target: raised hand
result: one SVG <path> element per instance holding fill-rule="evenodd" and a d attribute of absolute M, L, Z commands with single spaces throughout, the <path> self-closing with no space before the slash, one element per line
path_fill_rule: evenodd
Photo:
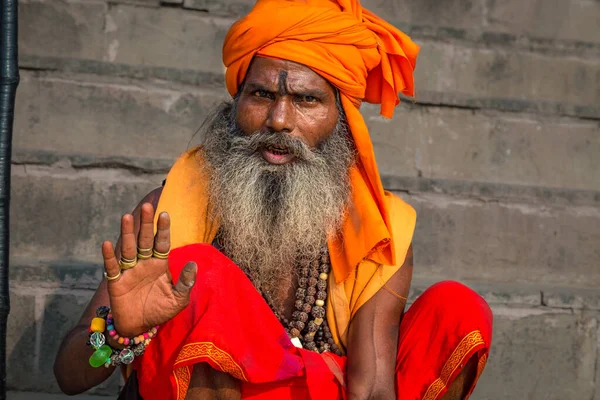
<path fill-rule="evenodd" d="M 145 259 L 139 259 L 133 268 L 122 271 L 111 242 L 105 241 L 102 248 L 111 307 L 116 329 L 119 335 L 129 337 L 139 335 L 154 326 L 162 324 L 177 315 L 189 303 L 190 293 L 195 281 L 197 266 L 192 261 L 183 268 L 177 284 L 173 285 L 167 258 L 152 257 Z M 150 255 L 153 248 L 158 254 L 167 254 L 170 249 L 170 222 L 168 214 L 164 212 L 159 215 L 156 235 L 154 235 L 154 209 L 150 203 L 144 203 L 141 209 L 139 236 L 135 237 L 133 216 L 129 214 L 123 216 L 121 222 L 121 260 L 137 259 L 138 249 L 142 250 L 142 255 Z"/>

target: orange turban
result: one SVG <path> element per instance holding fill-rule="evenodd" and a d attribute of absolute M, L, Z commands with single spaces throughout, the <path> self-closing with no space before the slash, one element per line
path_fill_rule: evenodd
<path fill-rule="evenodd" d="M 223 60 L 226 67 L 226 85 L 233 97 L 244 79 L 254 55 L 293 61 L 307 66 L 327 80 L 340 91 L 343 105 L 359 156 L 356 168 L 351 171 L 353 196 L 349 214 L 342 228 L 342 237 L 331 240 L 329 244 L 335 278 L 338 283 L 346 279 L 362 259 L 369 258 L 383 265 L 396 265 L 388 204 L 380 179 L 368 130 L 359 110 L 362 100 L 381 105 L 381 114 L 391 119 L 394 108 L 399 102 L 398 92 L 414 97 L 414 84 L 413 73 L 419 48 L 408 36 L 362 7 L 358 0 L 258 0 L 251 13 L 233 25 L 226 37 L 223 50 Z"/>

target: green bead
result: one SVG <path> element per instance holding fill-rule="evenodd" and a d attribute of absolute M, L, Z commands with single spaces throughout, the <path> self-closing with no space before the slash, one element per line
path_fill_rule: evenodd
<path fill-rule="evenodd" d="M 112 353 L 112 349 L 107 345 L 103 345 L 97 350 L 93 353 L 89 360 L 90 365 L 95 368 L 102 366 L 110 357 Z"/>

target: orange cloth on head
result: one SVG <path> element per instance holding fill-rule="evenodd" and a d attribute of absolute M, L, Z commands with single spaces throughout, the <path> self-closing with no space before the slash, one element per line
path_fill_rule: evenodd
<path fill-rule="evenodd" d="M 350 172 L 353 191 L 353 207 L 342 229 L 343 237 L 330 241 L 329 245 L 336 282 L 339 283 L 349 278 L 362 259 L 369 257 L 378 264 L 395 265 L 402 262 L 406 253 L 396 255 L 388 207 L 375 160 L 373 148 L 366 125 L 359 111 L 361 101 L 381 104 L 381 115 L 391 117 L 395 106 L 399 103 L 398 93 L 414 96 L 413 72 L 419 48 L 408 36 L 362 7 L 358 0 L 258 0 L 251 13 L 233 25 L 226 37 L 223 49 L 223 60 L 226 67 L 226 83 L 231 96 L 235 95 L 244 79 L 254 55 L 292 61 L 308 66 L 340 90 L 343 105 L 359 156 L 358 166 Z"/>

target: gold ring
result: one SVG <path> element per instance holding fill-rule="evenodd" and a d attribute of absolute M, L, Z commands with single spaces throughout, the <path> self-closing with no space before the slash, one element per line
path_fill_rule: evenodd
<path fill-rule="evenodd" d="M 108 276 L 107 272 L 105 270 L 104 272 L 104 276 L 107 280 L 108 281 L 112 281 L 118 279 L 121 275 L 121 271 L 115 276 L 112 277 Z"/>
<path fill-rule="evenodd" d="M 153 248 L 143 248 L 137 247 L 137 252 L 140 253 L 152 253 Z"/>
<path fill-rule="evenodd" d="M 148 259 L 152 257 L 152 254 L 153 248 L 143 248 L 137 247 L 137 257 L 139 260 L 143 260 Z"/>
<path fill-rule="evenodd" d="M 121 257 L 119 261 L 119 265 L 123 271 L 130 269 L 136 266 L 137 262 L 137 259 L 131 259 L 133 260 L 125 259 Z"/>
<path fill-rule="evenodd" d="M 152 257 L 152 253 L 150 254 L 142 254 L 138 252 L 137 255 L 138 260 L 143 260 L 148 259 Z"/>
<path fill-rule="evenodd" d="M 160 259 L 168 259 L 168 258 L 170 251 L 171 250 L 167 251 L 169 252 L 163 253 L 156 251 L 156 249 L 153 249 L 153 257 Z"/>
<path fill-rule="evenodd" d="M 121 260 L 125 263 L 135 263 L 137 260 L 137 258 L 128 259 L 122 256 L 121 255 L 120 260 Z"/>

